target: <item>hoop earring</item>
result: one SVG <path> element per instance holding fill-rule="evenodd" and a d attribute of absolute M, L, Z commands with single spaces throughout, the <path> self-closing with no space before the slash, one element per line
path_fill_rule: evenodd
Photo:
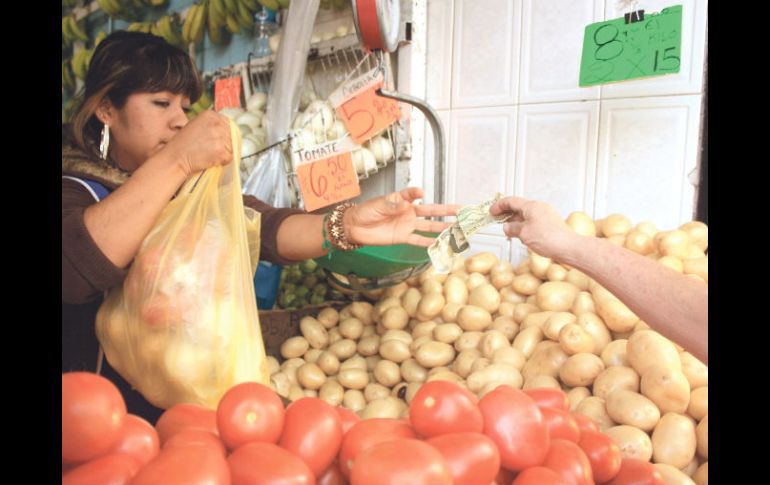
<path fill-rule="evenodd" d="M 100 151 L 100 156 L 102 160 L 106 160 L 109 147 L 110 135 L 109 126 L 105 124 L 102 129 L 99 149 Z"/>

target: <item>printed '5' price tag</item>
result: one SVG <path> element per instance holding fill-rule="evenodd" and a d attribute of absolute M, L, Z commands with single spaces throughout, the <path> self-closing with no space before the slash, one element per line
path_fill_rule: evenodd
<path fill-rule="evenodd" d="M 336 108 L 337 114 L 348 130 L 353 141 L 358 144 L 362 144 L 375 136 L 397 121 L 401 118 L 401 112 L 398 102 L 392 99 L 379 96 L 375 93 L 379 86 L 372 86 Z"/>
<path fill-rule="evenodd" d="M 351 152 L 347 152 L 333 155 L 327 158 L 304 164 L 298 166 L 296 172 L 305 206 L 305 210 L 310 211 L 358 196 L 361 192 L 357 176 L 352 163 Z"/>

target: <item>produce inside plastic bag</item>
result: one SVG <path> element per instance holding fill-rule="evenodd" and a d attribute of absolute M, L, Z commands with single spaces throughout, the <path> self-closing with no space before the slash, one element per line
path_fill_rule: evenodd
<path fill-rule="evenodd" d="M 195 403 L 214 409 L 225 392 L 238 383 L 250 381 L 269 385 L 269 375 L 259 323 L 253 281 L 259 250 L 259 213 L 243 207 L 237 157 L 232 164 L 207 169 L 201 174 L 192 175 L 164 210 L 137 254 L 122 287 L 111 290 L 97 314 L 96 333 L 109 364 L 156 407 L 165 408 L 184 402 Z M 241 138 L 237 126 L 230 121 L 234 154 L 239 154 Z"/>

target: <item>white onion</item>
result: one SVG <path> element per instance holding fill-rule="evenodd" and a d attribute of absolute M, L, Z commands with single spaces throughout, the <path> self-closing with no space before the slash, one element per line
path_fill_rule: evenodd
<path fill-rule="evenodd" d="M 348 132 L 343 122 L 339 120 L 335 120 L 331 128 L 327 130 L 326 135 L 328 140 L 336 140 L 344 137 Z"/>
<path fill-rule="evenodd" d="M 245 110 L 241 108 L 224 108 L 218 112 L 220 114 L 234 120 L 239 116 L 245 112 Z"/>
<path fill-rule="evenodd" d="M 237 125 L 241 133 L 241 136 L 244 137 L 247 135 L 251 134 L 252 132 L 251 128 L 247 125 L 243 124 L 239 124 Z"/>
<path fill-rule="evenodd" d="M 261 126 L 261 117 L 252 113 L 248 111 L 238 116 L 235 121 L 239 125 L 245 125 L 249 127 L 252 133 Z"/>
<path fill-rule="evenodd" d="M 337 28 L 335 32 L 338 37 L 343 37 L 347 35 L 349 31 L 347 26 L 343 25 L 342 25 L 338 27 Z"/>
<path fill-rule="evenodd" d="M 255 92 L 247 99 L 247 109 L 252 112 L 257 111 L 262 112 L 266 104 L 267 96 L 264 92 Z"/>
<path fill-rule="evenodd" d="M 281 40 L 281 35 L 279 34 L 275 34 L 270 37 L 268 41 L 269 45 L 270 48 L 273 53 L 277 53 Z"/>
<path fill-rule="evenodd" d="M 367 146 L 372 152 L 377 163 L 383 165 L 388 163 L 393 157 L 394 152 L 392 143 L 387 139 L 381 136 L 377 136 L 368 142 Z"/>

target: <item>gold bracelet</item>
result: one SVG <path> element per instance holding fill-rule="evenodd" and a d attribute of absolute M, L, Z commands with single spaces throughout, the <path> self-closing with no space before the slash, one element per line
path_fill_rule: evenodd
<path fill-rule="evenodd" d="M 326 233 L 333 248 L 338 250 L 349 251 L 357 249 L 361 247 L 361 245 L 353 243 L 349 240 L 344 230 L 343 221 L 344 213 L 356 204 L 349 202 L 345 202 L 336 206 L 329 215 L 326 222 Z"/>

